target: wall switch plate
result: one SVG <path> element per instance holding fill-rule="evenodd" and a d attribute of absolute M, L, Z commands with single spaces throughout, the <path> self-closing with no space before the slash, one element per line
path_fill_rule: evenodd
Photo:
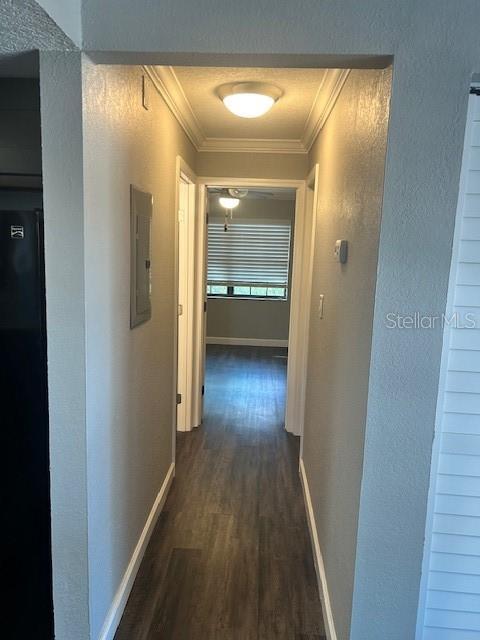
<path fill-rule="evenodd" d="M 335 260 L 343 264 L 347 262 L 348 244 L 347 240 L 337 240 L 335 244 L 334 250 L 334 254 Z"/>
<path fill-rule="evenodd" d="M 320 294 L 319 299 L 319 304 L 318 309 L 319 319 L 323 319 L 324 311 L 324 294 Z"/>
<path fill-rule="evenodd" d="M 145 75 L 142 75 L 142 105 L 145 110 L 149 110 L 149 90 L 148 81 Z"/>

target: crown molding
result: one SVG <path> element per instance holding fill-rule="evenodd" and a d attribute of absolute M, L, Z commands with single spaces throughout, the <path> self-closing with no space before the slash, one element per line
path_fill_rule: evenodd
<path fill-rule="evenodd" d="M 350 69 L 327 69 L 324 77 L 320 86 L 306 122 L 302 137 L 302 141 L 305 151 L 309 151 L 314 142 L 327 120 L 332 110 L 350 72 Z"/>
<path fill-rule="evenodd" d="M 175 73 L 171 66 L 144 66 L 143 69 L 198 152 L 229 152 L 303 154 L 307 153 L 327 120 L 329 115 L 348 76 L 350 69 L 327 69 L 309 114 L 301 139 L 265 139 L 243 138 L 220 138 L 206 137 Z"/>
<path fill-rule="evenodd" d="M 289 139 L 265 139 L 243 138 L 205 138 L 202 144 L 198 147 L 198 151 L 203 152 L 233 152 L 256 153 L 275 153 L 298 154 L 305 154 L 306 150 L 301 140 Z"/>
<path fill-rule="evenodd" d="M 203 142 L 205 137 L 200 124 L 194 113 L 177 77 L 171 66 L 144 66 L 143 68 L 157 90 L 197 150 Z"/>

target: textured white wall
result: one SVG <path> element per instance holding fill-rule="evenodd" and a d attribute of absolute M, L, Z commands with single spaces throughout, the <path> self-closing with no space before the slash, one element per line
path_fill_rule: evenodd
<path fill-rule="evenodd" d="M 246 54 L 255 66 L 255 54 L 263 53 L 265 64 L 269 65 L 276 54 L 287 56 L 292 54 L 305 55 L 392 54 L 410 29 L 416 13 L 414 0 L 399 3 L 394 0 L 368 0 L 360 9 L 357 0 L 301 0 L 294 4 L 287 0 L 273 0 L 218 3 L 210 0 L 166 0 L 161 3 L 141 0 L 134 5 L 128 0 L 84 0 L 83 5 L 83 39 L 85 48 L 97 52 L 151 52 L 168 53 L 188 64 L 212 63 L 212 54 L 220 64 L 230 54 Z M 440 2 L 440 12 L 449 4 L 455 6 L 453 2 Z M 439 3 L 428 0 L 424 4 L 433 7 Z M 474 0 L 467 0 L 466 4 L 471 7 L 475 4 Z"/>
<path fill-rule="evenodd" d="M 197 171 L 199 176 L 210 177 L 266 178 L 283 179 L 304 179 L 308 171 L 308 154 L 241 153 L 217 152 L 199 152 L 197 156 Z"/>
<path fill-rule="evenodd" d="M 191 167 L 195 166 L 194 150 L 184 133 L 158 94 L 149 86 L 150 107 L 147 112 L 141 105 L 141 68 L 94 66 L 84 57 L 83 68 L 83 120 L 84 142 L 86 347 L 87 450 L 88 454 L 88 532 L 91 638 L 96 639 L 157 495 L 172 461 L 174 320 L 174 277 L 176 157 L 179 153 Z M 130 183 L 153 194 L 152 241 L 152 319 L 130 331 Z"/>
<path fill-rule="evenodd" d="M 389 312 L 409 313 L 413 311 L 441 314 L 445 309 L 469 84 L 472 72 L 479 68 L 480 44 L 472 26 L 480 22 L 480 5 L 465 1 L 459 14 L 456 2 L 424 2 L 413 5 L 409 31 L 402 32 L 395 59 L 377 279 L 366 432 L 358 534 L 351 636 L 352 640 L 381 640 L 387 634 L 390 640 L 403 640 L 414 637 L 424 540 L 426 509 L 442 342 L 442 330 L 390 330 L 384 319 Z"/>
<path fill-rule="evenodd" d="M 74 49 L 74 45 L 42 8 L 33 0 L 0 0 L 0 56 L 7 55 L 16 55 L 37 50 L 61 51 Z"/>
<path fill-rule="evenodd" d="M 83 187 L 81 64 L 80 53 L 42 53 L 40 57 L 41 91 L 42 147 L 44 202 L 49 404 L 53 579 L 53 590 L 56 638 L 60 640 L 86 640 L 89 636 L 87 543 L 86 439 L 85 346 L 85 309 Z"/>
<path fill-rule="evenodd" d="M 319 163 L 318 196 L 310 320 L 303 456 L 324 563 L 337 633 L 339 640 L 348 640 L 353 589 L 359 504 L 365 432 L 374 298 L 388 120 L 391 69 L 382 71 L 353 69 L 325 126 L 313 147 L 310 156 L 312 164 Z M 337 239 L 348 239 L 348 262 L 342 265 L 333 259 L 333 247 Z M 325 295 L 323 320 L 318 315 L 319 294 Z"/>

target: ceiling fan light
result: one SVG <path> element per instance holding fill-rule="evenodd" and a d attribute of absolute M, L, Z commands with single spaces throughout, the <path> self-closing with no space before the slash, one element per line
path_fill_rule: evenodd
<path fill-rule="evenodd" d="M 223 207 L 227 209 L 232 209 L 238 206 L 238 205 L 240 201 L 238 198 L 226 197 L 221 196 L 220 198 L 219 196 L 219 204 Z"/>
<path fill-rule="evenodd" d="M 245 83 L 229 84 L 223 85 L 217 89 L 217 93 L 227 109 L 235 115 L 245 118 L 256 118 L 261 116 L 269 111 L 282 94 L 282 91 L 276 86 L 258 82 L 243 82 Z"/>
<path fill-rule="evenodd" d="M 241 188 L 235 187 L 233 188 L 228 188 L 228 194 L 232 197 L 240 199 L 245 198 L 248 194 L 250 189 L 246 188 Z"/>

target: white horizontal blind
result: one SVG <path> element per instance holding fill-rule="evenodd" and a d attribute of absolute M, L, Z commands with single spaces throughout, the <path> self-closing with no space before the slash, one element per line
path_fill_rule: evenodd
<path fill-rule="evenodd" d="M 227 232 L 224 228 L 224 220 L 215 219 L 208 224 L 208 284 L 233 286 L 235 285 L 270 286 L 287 287 L 288 283 L 291 230 L 290 221 L 253 221 L 235 220 L 229 222 Z"/>
<path fill-rule="evenodd" d="M 422 640 L 478 640 L 480 636 L 480 322 L 480 96 L 471 95 L 470 100 L 460 192 L 460 198 L 455 245 L 452 259 L 451 302 L 450 314 L 458 314 L 458 327 L 449 329 L 446 375 L 441 400 L 442 411 L 440 417 L 437 467 L 430 497 L 432 516 L 428 545 L 428 563 Z M 470 318 L 472 326 L 467 323 Z"/>

